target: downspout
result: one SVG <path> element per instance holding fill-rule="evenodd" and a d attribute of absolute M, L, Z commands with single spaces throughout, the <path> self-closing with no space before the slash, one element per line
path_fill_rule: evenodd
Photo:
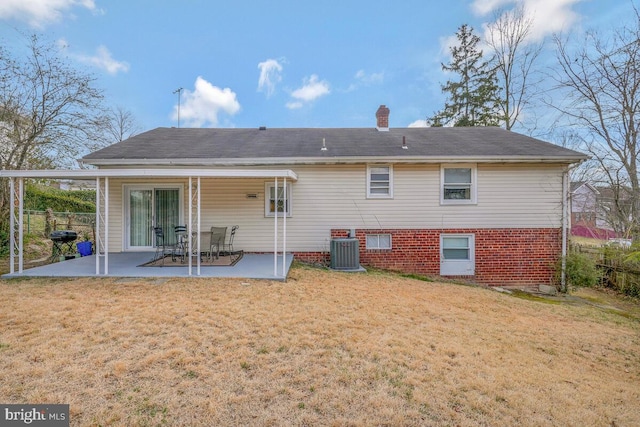
<path fill-rule="evenodd" d="M 568 190 L 569 172 L 567 167 L 563 172 L 562 179 L 562 238 L 561 261 L 561 279 L 560 277 L 561 292 L 567 293 L 566 274 L 567 241 L 568 225 L 569 218 L 568 211 L 568 198 L 569 192 Z"/>

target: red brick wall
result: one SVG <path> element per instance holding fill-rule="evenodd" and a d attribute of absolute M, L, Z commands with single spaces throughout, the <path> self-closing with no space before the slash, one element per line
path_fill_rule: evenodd
<path fill-rule="evenodd" d="M 411 273 L 430 275 L 440 275 L 440 233 L 462 233 L 475 235 L 475 276 L 471 277 L 476 282 L 493 286 L 533 286 L 541 284 L 550 284 L 554 281 L 555 265 L 561 251 L 561 230 L 553 228 L 535 229 L 405 229 L 356 229 L 356 236 L 360 241 L 360 261 L 362 265 Z M 366 250 L 366 234 L 392 234 L 392 250 Z M 315 253 L 295 253 L 298 259 L 312 258 L 317 261 L 321 254 Z M 348 230 L 334 229 L 331 237 L 347 237 Z"/>

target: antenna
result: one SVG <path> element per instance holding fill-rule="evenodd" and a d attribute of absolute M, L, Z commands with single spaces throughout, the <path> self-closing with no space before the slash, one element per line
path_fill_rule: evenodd
<path fill-rule="evenodd" d="M 181 93 L 183 89 L 182 87 L 181 87 L 172 92 L 174 93 L 172 94 L 178 94 L 178 128 L 180 128 L 180 107 Z"/>

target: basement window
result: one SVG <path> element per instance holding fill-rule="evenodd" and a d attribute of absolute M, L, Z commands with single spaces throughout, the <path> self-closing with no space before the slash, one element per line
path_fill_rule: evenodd
<path fill-rule="evenodd" d="M 391 234 L 368 234 L 366 237 L 366 249 L 369 250 L 392 249 L 391 240 Z"/>

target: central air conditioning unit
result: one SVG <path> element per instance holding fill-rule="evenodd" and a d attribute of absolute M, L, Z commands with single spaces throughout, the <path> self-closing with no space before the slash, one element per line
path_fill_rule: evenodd
<path fill-rule="evenodd" d="M 359 255 L 359 240 L 355 238 L 339 238 L 331 240 L 331 269 L 348 271 L 349 270 L 360 270 Z"/>

